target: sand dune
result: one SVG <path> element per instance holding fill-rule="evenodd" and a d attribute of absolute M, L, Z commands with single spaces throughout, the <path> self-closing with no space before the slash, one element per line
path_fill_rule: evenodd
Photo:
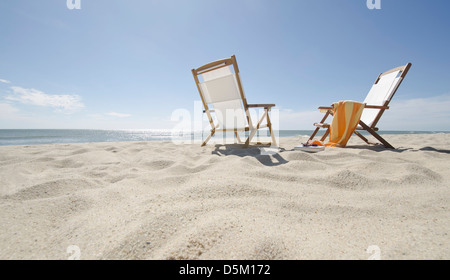
<path fill-rule="evenodd" d="M 257 147 L 246 149 L 233 145 L 222 146 L 176 145 L 170 142 L 124 142 L 0 147 L 0 259 L 66 259 L 71 255 L 66 251 L 69 245 L 80 247 L 80 259 L 367 259 L 372 255 L 366 251 L 370 245 L 379 246 L 382 259 L 450 259 L 449 229 L 450 161 L 450 134 L 437 135 L 386 135 L 387 139 L 399 149 L 391 150 L 363 145 L 359 139 L 352 139 L 348 148 L 328 148 L 323 152 L 312 154 L 290 150 L 305 138 L 281 138 L 282 153 L 270 156 L 262 155 Z"/>

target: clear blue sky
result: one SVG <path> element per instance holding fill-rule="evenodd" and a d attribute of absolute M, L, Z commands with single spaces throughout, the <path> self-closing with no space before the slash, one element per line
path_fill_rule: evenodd
<path fill-rule="evenodd" d="M 200 99 L 190 70 L 211 61 L 236 55 L 240 68 L 246 94 L 250 103 L 276 103 L 280 111 L 280 129 L 313 129 L 312 122 L 318 121 L 317 107 L 344 99 L 363 101 L 378 74 L 391 68 L 411 62 L 413 66 L 380 124 L 380 128 L 391 130 L 450 130 L 450 0 L 381 0 L 381 10 L 368 10 L 365 0 L 301 0 L 283 1 L 261 0 L 127 0 L 81 0 L 81 10 L 68 10 L 65 0 L 15 0 L 0 2 L 0 128 L 115 128 L 120 129 L 171 128 L 170 116 L 175 109 L 182 108 L 193 111 L 194 102 Z"/>

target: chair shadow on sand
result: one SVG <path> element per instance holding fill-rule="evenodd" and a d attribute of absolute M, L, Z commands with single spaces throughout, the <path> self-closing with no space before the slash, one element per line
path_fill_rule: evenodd
<path fill-rule="evenodd" d="M 374 151 L 375 152 L 382 152 L 386 151 L 400 153 L 407 151 L 417 152 L 420 151 L 428 151 L 442 153 L 450 154 L 450 150 L 438 149 L 429 146 L 418 149 L 410 148 L 400 148 L 390 149 L 386 148 L 382 145 L 349 145 L 345 148 L 357 149 Z"/>
<path fill-rule="evenodd" d="M 242 157 L 246 157 L 248 156 L 256 158 L 260 163 L 266 166 L 278 166 L 289 162 L 283 158 L 279 153 L 268 155 L 262 155 L 259 147 L 251 147 L 245 148 L 241 145 L 237 144 L 229 144 L 225 145 L 219 144 L 215 144 L 215 150 L 211 153 L 220 156 L 233 156 L 231 155 Z"/>
<path fill-rule="evenodd" d="M 429 147 L 424 147 L 418 150 L 421 151 L 430 151 L 442 153 L 450 154 L 450 150 L 437 149 L 432 147 L 431 147 L 427 146 Z"/>
<path fill-rule="evenodd" d="M 277 166 L 285 164 L 290 162 L 283 158 L 281 154 L 286 151 L 293 151 L 291 150 L 285 150 L 284 148 L 280 148 L 280 152 L 270 155 L 265 155 L 261 154 L 260 147 L 256 147 L 252 146 L 246 148 L 239 144 L 215 144 L 215 150 L 211 153 L 220 156 L 233 156 L 246 157 L 248 156 L 256 158 L 260 163 L 266 166 Z M 432 147 L 425 147 L 418 149 L 408 148 L 404 148 L 388 149 L 381 145 L 350 145 L 346 148 L 366 150 L 377 152 L 387 152 L 402 153 L 406 151 L 418 152 L 419 151 L 429 151 L 450 154 L 450 150 L 437 149 Z"/>
<path fill-rule="evenodd" d="M 387 148 L 382 145 L 377 145 L 379 144 L 375 145 L 347 145 L 346 148 L 354 149 L 367 150 L 373 151 L 376 152 L 383 152 L 387 151 L 400 153 L 413 150 L 412 148 L 399 148 L 391 149 Z"/>

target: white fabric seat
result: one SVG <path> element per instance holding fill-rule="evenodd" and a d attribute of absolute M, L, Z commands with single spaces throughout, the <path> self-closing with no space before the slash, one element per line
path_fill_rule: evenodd
<path fill-rule="evenodd" d="M 264 108 L 264 114 L 256 124 L 253 124 L 249 110 L 249 105 L 246 100 L 242 85 L 236 59 L 234 55 L 230 58 L 209 63 L 192 71 L 195 80 L 205 109 L 203 112 L 207 114 L 211 127 L 211 133 L 202 144 L 202 146 L 206 144 L 216 131 L 230 131 L 234 132 L 237 139 L 240 142 L 238 131 L 251 131 L 244 145 L 248 146 L 253 137 L 258 129 L 265 128 L 269 128 L 272 140 L 271 145 L 277 145 L 273 132 L 269 116 L 270 108 L 276 105 L 272 104 L 263 104 L 251 105 L 251 107 L 260 107 Z M 266 124 L 262 123 L 265 118 Z M 214 114 L 215 120 L 213 119 L 212 114 Z M 201 77 L 202 81 L 198 78 Z"/>

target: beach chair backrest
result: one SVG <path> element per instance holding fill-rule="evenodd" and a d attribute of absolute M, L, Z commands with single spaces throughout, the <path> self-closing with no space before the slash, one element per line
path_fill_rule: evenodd
<path fill-rule="evenodd" d="M 210 109 L 209 105 L 213 107 L 214 113 L 221 129 L 242 129 L 246 127 L 247 123 L 245 108 L 243 102 L 243 95 L 239 74 L 234 66 L 232 59 L 226 59 L 222 64 L 212 63 L 210 68 L 204 66 L 194 71 L 201 77 L 203 81 L 197 80 L 201 97 L 206 109 Z"/>
<path fill-rule="evenodd" d="M 378 78 L 372 87 L 364 101 L 365 104 L 371 105 L 386 106 L 389 104 L 401 83 L 407 72 L 412 64 L 407 64 L 407 65 L 400 67 L 395 68 L 384 73 L 380 74 Z M 361 120 L 370 127 L 374 127 L 377 123 L 381 116 L 384 110 L 380 109 L 364 109 L 364 110 L 361 116 Z"/>

